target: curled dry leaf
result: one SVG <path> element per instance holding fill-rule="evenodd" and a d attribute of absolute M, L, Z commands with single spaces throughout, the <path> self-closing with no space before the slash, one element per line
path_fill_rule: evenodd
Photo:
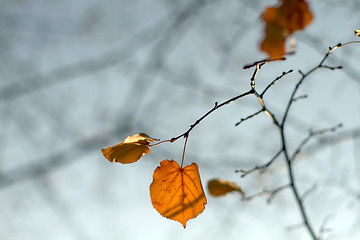
<path fill-rule="evenodd" d="M 280 58 L 286 53 L 285 46 L 286 38 L 296 31 L 304 29 L 312 20 L 312 14 L 309 9 L 307 2 L 304 0 L 281 0 L 281 4 L 277 7 L 268 7 L 263 14 L 262 18 L 265 23 L 265 36 L 261 44 L 261 50 L 267 53 L 270 58 Z"/>
<path fill-rule="evenodd" d="M 163 160 L 153 173 L 153 181 L 150 187 L 150 195 L 153 206 L 162 216 L 180 222 L 185 229 L 187 220 L 197 217 L 205 208 L 207 201 L 202 186 L 197 164 L 193 163 L 182 168 L 178 164 L 175 160 Z"/>
<path fill-rule="evenodd" d="M 355 35 L 360 37 L 360 30 L 355 30 L 354 33 Z"/>
<path fill-rule="evenodd" d="M 155 141 L 159 141 L 159 139 L 155 139 L 150 137 L 144 133 L 140 133 L 128 137 L 121 143 L 101 150 L 105 158 L 111 162 L 119 162 L 125 164 L 133 163 L 139 160 L 145 153 L 148 154 L 150 153 L 149 144 Z"/>
<path fill-rule="evenodd" d="M 213 179 L 208 182 L 208 189 L 211 195 L 216 197 L 221 196 L 225 196 L 227 193 L 235 191 L 240 193 L 243 196 L 241 197 L 245 197 L 245 194 L 239 186 L 235 183 L 231 181 L 219 179 Z"/>

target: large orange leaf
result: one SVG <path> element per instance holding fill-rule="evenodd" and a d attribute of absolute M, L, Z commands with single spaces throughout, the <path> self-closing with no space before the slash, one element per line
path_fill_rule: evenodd
<path fill-rule="evenodd" d="M 119 162 L 125 164 L 133 163 L 140 159 L 145 153 L 148 154 L 150 153 L 149 145 L 150 143 L 159 140 L 149 137 L 146 133 L 134 134 L 136 135 L 129 136 L 121 143 L 114 146 L 108 148 L 102 149 L 102 152 L 106 159 L 107 159 L 111 162 Z"/>
<path fill-rule="evenodd" d="M 261 50 L 267 53 L 270 58 L 280 58 L 286 53 L 285 46 L 286 38 L 290 35 L 296 31 L 304 29 L 312 20 L 312 14 L 309 9 L 307 2 L 304 0 L 281 0 L 281 4 L 277 7 L 270 7 L 266 9 L 262 16 L 262 18 L 265 23 L 265 36 L 261 44 Z"/>
<path fill-rule="evenodd" d="M 197 217 L 205 208 L 207 201 L 202 186 L 197 164 L 193 163 L 182 168 L 178 164 L 175 160 L 163 160 L 153 173 L 153 181 L 150 187 L 150 195 L 153 206 L 162 216 L 180 222 L 185 229 L 187 220 Z"/>

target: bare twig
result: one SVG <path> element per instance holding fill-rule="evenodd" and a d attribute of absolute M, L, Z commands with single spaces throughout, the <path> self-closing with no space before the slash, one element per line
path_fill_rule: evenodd
<path fill-rule="evenodd" d="M 254 199 L 255 198 L 260 197 L 266 195 L 268 196 L 267 202 L 270 203 L 274 199 L 275 195 L 283 190 L 284 190 L 290 187 L 290 184 L 288 184 L 272 189 L 268 190 L 266 189 L 260 192 L 254 194 L 250 196 L 244 197 L 243 200 L 245 201 L 249 201 Z"/>
<path fill-rule="evenodd" d="M 325 55 L 318 65 L 313 68 L 306 73 L 304 73 L 299 70 L 299 72 L 302 76 L 300 80 L 299 80 L 292 93 L 283 116 L 281 123 L 283 126 L 286 120 L 291 106 L 292 106 L 292 102 L 294 101 L 295 97 L 295 95 L 300 86 L 307 77 L 315 71 L 321 68 L 324 68 L 323 65 L 326 60 L 334 50 L 342 46 L 340 43 L 332 47 L 330 47 L 328 52 Z"/>
<path fill-rule="evenodd" d="M 287 227 L 285 228 L 289 231 L 290 231 L 298 229 L 303 227 L 303 222 L 295 224 L 294 224 Z"/>
<path fill-rule="evenodd" d="M 310 188 L 308 189 L 302 194 L 301 199 L 304 201 L 306 197 L 310 195 L 312 193 L 317 189 L 317 185 L 315 184 Z"/>
<path fill-rule="evenodd" d="M 288 70 L 290 71 L 284 72 L 278 77 L 269 84 L 263 91 L 260 95 L 262 97 L 263 97 L 267 90 L 272 86 L 279 80 L 285 76 L 293 72 L 293 70 Z"/>
<path fill-rule="evenodd" d="M 307 152 L 307 155 L 311 155 L 315 154 L 324 149 L 324 147 L 331 143 L 332 144 L 341 144 L 345 142 L 350 141 L 354 139 L 359 139 L 360 137 L 360 128 L 356 127 L 345 131 L 340 131 L 335 135 L 331 135 L 321 136 L 319 140 L 320 141 L 313 142 L 312 144 L 308 145 L 306 152 Z"/>
<path fill-rule="evenodd" d="M 324 220 L 320 227 L 319 234 L 319 239 L 324 239 L 323 236 L 325 233 L 330 232 L 331 232 L 332 229 L 326 226 L 328 223 L 331 217 L 332 216 L 327 216 Z"/>
<path fill-rule="evenodd" d="M 204 119 L 208 116 L 213 112 L 218 109 L 235 101 L 246 96 L 256 93 L 254 88 L 251 88 L 251 89 L 246 92 L 245 92 L 219 104 L 216 101 L 214 107 L 201 117 L 197 120 L 196 120 L 194 124 L 190 125 L 190 128 L 185 132 L 176 137 L 171 138 L 170 141 L 173 142 L 177 140 L 182 137 L 187 137 L 188 135 L 193 129 L 196 126 Z M 259 65 L 255 70 L 251 79 L 252 79 L 251 82 L 255 81 L 255 79 L 260 68 L 260 63 Z"/>
<path fill-rule="evenodd" d="M 235 124 L 235 126 L 237 126 L 241 124 L 241 123 L 254 117 L 265 111 L 265 109 L 263 108 L 258 111 L 244 118 L 241 118 L 240 121 Z"/>
<path fill-rule="evenodd" d="M 283 129 L 282 128 L 281 134 L 284 152 L 285 158 L 287 163 L 289 179 L 290 181 L 290 185 L 301 213 L 303 220 L 304 224 L 306 227 L 312 238 L 312 239 L 316 240 L 317 238 L 312 226 L 307 215 L 303 202 L 301 198 L 298 190 L 295 184 L 294 172 L 293 170 L 292 163 L 287 152 L 285 137 Z"/>
<path fill-rule="evenodd" d="M 293 101 L 294 102 L 295 102 L 301 99 L 306 99 L 308 97 L 305 93 L 305 95 L 301 95 L 299 96 L 294 98 Z"/>
<path fill-rule="evenodd" d="M 283 151 L 283 149 L 282 149 L 276 153 L 269 161 L 264 164 L 259 166 L 257 165 L 253 168 L 249 170 L 235 170 L 236 173 L 241 173 L 241 177 L 245 177 L 247 175 L 251 173 L 259 170 L 263 172 L 264 171 L 278 158 Z"/>
<path fill-rule="evenodd" d="M 313 132 L 314 131 L 310 131 L 307 137 L 303 139 L 294 152 L 290 158 L 290 159 L 292 162 L 295 158 L 301 151 L 304 147 L 313 137 L 324 134 L 330 132 L 334 132 L 338 129 L 342 127 L 342 124 L 337 124 L 336 126 L 329 128 L 327 128 Z"/>
<path fill-rule="evenodd" d="M 216 101 L 214 107 L 205 114 L 200 118 L 197 120 L 196 120 L 194 124 L 190 125 L 190 127 L 187 131 L 180 135 L 176 137 L 171 138 L 170 141 L 173 142 L 179 139 L 179 138 L 188 136 L 188 135 L 193 129 L 196 126 L 204 119 L 213 112 L 218 109 L 232 102 L 249 95 L 252 94 L 253 94 L 253 90 L 249 90 L 249 91 L 234 97 L 220 104 L 219 105 Z"/>
<path fill-rule="evenodd" d="M 340 65 L 338 66 L 334 66 L 322 65 L 321 68 L 326 68 L 332 70 L 341 69 L 344 67 Z"/>
<path fill-rule="evenodd" d="M 259 61 L 253 62 L 255 63 L 248 64 L 243 67 L 243 69 L 248 69 L 260 64 L 263 64 L 274 61 L 283 61 L 287 59 L 283 57 L 282 58 L 276 59 L 264 59 Z"/>
<path fill-rule="evenodd" d="M 263 65 L 267 63 L 268 62 L 261 62 L 256 65 L 256 69 L 251 79 L 250 80 L 250 85 L 254 95 L 255 95 L 259 102 L 262 107 L 263 111 L 264 112 L 271 118 L 275 125 L 279 126 L 279 124 L 275 116 L 265 105 L 265 103 L 263 99 L 263 96 L 256 91 L 255 80 L 258 73 L 260 69 Z"/>

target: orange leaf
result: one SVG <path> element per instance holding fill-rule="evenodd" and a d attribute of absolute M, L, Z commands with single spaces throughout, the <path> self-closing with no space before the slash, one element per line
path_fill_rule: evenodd
<path fill-rule="evenodd" d="M 111 147 L 101 150 L 106 159 L 112 162 L 119 162 L 125 164 L 131 163 L 135 162 L 141 158 L 145 153 L 148 154 L 150 153 L 149 144 L 155 141 L 159 141 L 158 139 L 154 139 L 150 137 L 145 133 L 135 134 L 136 135 L 129 136 L 121 143 Z"/>
<path fill-rule="evenodd" d="M 234 182 L 220 179 L 213 179 L 208 182 L 208 189 L 211 195 L 215 196 L 216 197 L 221 196 L 225 196 L 227 193 L 235 191 L 239 192 L 244 198 L 245 194 L 239 186 L 235 183 Z"/>
<path fill-rule="evenodd" d="M 262 18 L 265 23 L 265 36 L 261 44 L 261 50 L 267 53 L 270 58 L 280 58 L 286 53 L 285 46 L 286 38 L 290 35 L 296 31 L 304 29 L 312 20 L 312 14 L 309 9 L 307 2 L 304 0 L 281 0 L 281 4 L 277 7 L 270 7 L 266 9 L 262 16 Z"/>
<path fill-rule="evenodd" d="M 150 195 L 153 206 L 162 216 L 180 222 L 185 229 L 187 220 L 197 217 L 205 208 L 207 201 L 202 186 L 197 164 L 195 163 L 181 168 L 175 160 L 163 160 L 153 173 L 153 181 L 150 187 Z"/>
<path fill-rule="evenodd" d="M 284 29 L 279 26 L 275 24 L 267 24 L 265 28 L 265 37 L 261 44 L 261 50 L 265 52 L 269 55 L 270 58 L 276 59 L 280 58 L 286 53 L 285 48 L 285 42 L 288 35 L 285 31 L 284 33 Z"/>

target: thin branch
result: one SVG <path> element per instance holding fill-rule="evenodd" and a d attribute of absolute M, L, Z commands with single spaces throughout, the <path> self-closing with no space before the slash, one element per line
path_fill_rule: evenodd
<path fill-rule="evenodd" d="M 294 102 L 298 101 L 299 100 L 308 98 L 308 97 L 305 93 L 304 95 L 300 95 L 300 96 L 294 98 L 293 101 Z"/>
<path fill-rule="evenodd" d="M 285 228 L 289 231 L 292 231 L 303 227 L 303 222 L 295 224 L 294 224 L 287 227 Z"/>
<path fill-rule="evenodd" d="M 286 161 L 288 169 L 288 173 L 290 182 L 290 185 L 294 195 L 299 208 L 305 225 L 313 240 L 316 240 L 317 238 L 312 226 L 311 225 L 303 204 L 303 202 L 300 195 L 298 190 L 295 184 L 295 180 L 293 171 L 292 162 L 288 154 L 287 149 L 284 130 L 283 126 L 282 125 L 281 132 L 281 136 L 283 147 L 283 151 Z"/>
<path fill-rule="evenodd" d="M 272 86 L 279 80 L 285 76 L 293 72 L 293 70 L 290 70 L 286 72 L 281 73 L 283 74 L 281 75 L 271 82 L 263 91 L 260 95 L 262 97 L 263 97 L 267 90 Z"/>
<path fill-rule="evenodd" d="M 295 158 L 302 150 L 305 146 L 313 137 L 324 134 L 330 132 L 334 132 L 343 126 L 341 125 L 343 124 L 339 124 L 335 126 L 334 127 L 322 129 L 314 132 L 312 131 L 310 131 L 307 137 L 303 139 L 296 149 L 295 150 L 291 157 L 290 156 L 290 161 L 293 161 Z"/>
<path fill-rule="evenodd" d="M 274 198 L 276 194 L 290 187 L 290 184 L 286 184 L 286 185 L 281 186 L 274 189 L 267 190 L 267 189 L 264 190 L 260 192 L 254 194 L 250 196 L 244 197 L 243 200 L 245 201 L 249 201 L 254 199 L 255 198 L 260 197 L 266 195 L 268 195 L 267 203 L 271 203 L 271 202 Z"/>
<path fill-rule="evenodd" d="M 283 57 L 282 58 L 276 59 L 264 59 L 259 61 L 253 62 L 255 63 L 248 64 L 243 67 L 243 69 L 248 69 L 260 64 L 265 64 L 269 62 L 276 61 L 283 61 L 287 59 Z"/>
<path fill-rule="evenodd" d="M 255 65 L 252 66 L 256 66 L 256 67 L 250 80 L 250 83 L 251 89 L 248 91 L 232 98 L 220 104 L 219 105 L 216 101 L 214 107 L 205 114 L 200 118 L 196 120 L 194 124 L 190 125 L 190 128 L 185 132 L 176 137 L 172 138 L 168 141 L 173 142 L 177 140 L 182 137 L 187 137 L 187 136 L 193 129 L 196 126 L 204 119 L 213 112 L 218 109 L 248 95 L 255 95 L 258 99 L 262 107 L 263 108 L 254 114 L 249 116 L 244 120 L 246 120 L 259 114 L 262 112 L 264 112 L 272 119 L 275 124 L 279 126 L 279 124 L 275 117 L 266 107 L 262 97 L 255 89 L 255 80 L 260 69 L 263 65 L 271 61 L 280 60 L 284 60 L 282 59 L 266 59 L 268 60 L 263 60 L 258 62 L 257 61 Z M 267 89 L 272 85 L 278 80 L 293 71 L 291 70 L 289 71 L 284 73 L 270 84 L 271 85 L 267 87 Z M 240 122 L 235 125 L 239 125 L 241 121 Z M 164 140 L 167 141 L 169 140 Z"/>
<path fill-rule="evenodd" d="M 241 177 L 244 177 L 249 174 L 255 171 L 259 171 L 260 170 L 262 172 L 266 170 L 280 155 L 283 151 L 283 149 L 282 149 L 276 153 L 269 161 L 264 164 L 259 166 L 255 166 L 255 167 L 249 170 L 235 170 L 236 173 L 241 173 Z"/>
<path fill-rule="evenodd" d="M 299 72 L 302 76 L 295 87 L 291 95 L 285 111 L 281 122 L 281 125 L 285 125 L 284 124 L 286 120 L 291 106 L 295 98 L 295 96 L 300 86 L 307 77 L 312 73 L 318 69 L 323 68 L 324 65 L 323 64 L 328 57 L 329 57 L 333 50 L 334 50 L 342 46 L 340 43 L 332 47 L 330 47 L 328 52 L 325 55 L 318 65 L 313 68 L 306 73 L 302 73 L 300 70 Z"/>
<path fill-rule="evenodd" d="M 325 239 L 321 236 L 325 234 L 324 233 L 330 232 L 333 230 L 330 228 L 326 227 L 326 226 L 328 223 L 331 217 L 332 216 L 327 216 L 323 221 L 323 222 L 320 227 L 319 232 L 319 239 Z"/>
<path fill-rule="evenodd" d="M 314 142 L 308 146 L 306 151 L 308 156 L 309 155 L 313 155 L 324 149 L 327 145 L 331 144 L 335 145 L 336 144 L 341 144 L 345 142 L 350 141 L 354 139 L 359 139 L 360 137 L 360 127 L 355 127 L 357 128 L 352 128 L 348 130 L 339 132 L 335 135 L 331 135 L 323 136 L 316 142 Z"/>
<path fill-rule="evenodd" d="M 257 92 L 256 89 L 255 80 L 258 73 L 260 69 L 263 65 L 267 63 L 268 62 L 261 62 L 260 60 L 260 62 L 256 64 L 256 68 L 250 80 L 250 85 L 254 95 L 255 95 L 259 102 L 262 107 L 263 112 L 264 112 L 271 118 L 275 125 L 279 126 L 279 124 L 275 116 L 266 106 L 263 99 L 262 95 Z"/>
<path fill-rule="evenodd" d="M 360 43 L 360 41 L 351 41 L 353 42 L 348 42 L 344 44 L 340 44 L 342 45 L 338 47 L 341 47 L 346 46 L 352 44 Z"/>
<path fill-rule="evenodd" d="M 315 184 L 310 188 L 308 189 L 302 194 L 301 199 L 304 201 L 306 197 L 307 197 L 317 189 L 317 185 Z"/>
<path fill-rule="evenodd" d="M 253 89 L 255 92 L 255 80 L 259 71 L 263 65 L 264 65 L 268 62 L 262 62 L 264 63 L 260 63 L 256 64 L 256 67 L 254 72 L 250 80 L 250 85 L 252 90 Z"/>
<path fill-rule="evenodd" d="M 300 69 L 298 70 L 299 74 L 301 74 L 304 78 L 305 75 Z"/>
<path fill-rule="evenodd" d="M 265 114 L 269 116 L 269 117 L 273 122 L 276 126 L 280 126 L 280 125 L 274 114 L 267 108 L 263 99 L 262 96 L 259 95 L 258 92 L 254 90 L 255 91 L 254 94 L 257 98 L 263 109 L 263 112 L 265 112 Z"/>
<path fill-rule="evenodd" d="M 241 118 L 240 121 L 235 124 L 235 126 L 237 126 L 241 124 L 241 123 L 254 117 L 265 111 L 265 109 L 263 108 L 258 111 L 244 118 Z"/>
<path fill-rule="evenodd" d="M 189 129 L 187 131 L 180 135 L 169 140 L 172 142 L 176 141 L 177 140 L 182 137 L 186 137 L 193 129 L 196 126 L 204 119 L 209 115 L 216 110 L 237 100 L 246 96 L 250 95 L 254 93 L 254 92 L 252 89 L 248 91 L 232 98 L 220 104 L 219 105 L 216 101 L 214 107 L 205 114 L 202 117 L 195 121 L 195 123 L 191 125 Z"/>
<path fill-rule="evenodd" d="M 344 67 L 340 65 L 338 66 L 334 66 L 322 65 L 321 68 L 326 68 L 332 70 L 341 69 Z"/>

